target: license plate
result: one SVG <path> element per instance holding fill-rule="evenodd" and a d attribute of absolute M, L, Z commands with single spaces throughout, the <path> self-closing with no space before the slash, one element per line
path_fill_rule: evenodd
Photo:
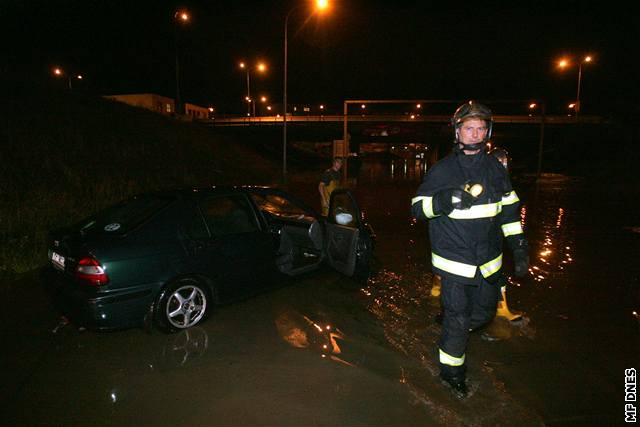
<path fill-rule="evenodd" d="M 52 252 L 51 259 L 53 266 L 61 270 L 64 270 L 65 266 L 65 257 L 55 252 Z"/>

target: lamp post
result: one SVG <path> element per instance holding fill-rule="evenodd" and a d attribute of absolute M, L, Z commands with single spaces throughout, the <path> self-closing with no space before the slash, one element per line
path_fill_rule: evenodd
<path fill-rule="evenodd" d="M 246 70 L 246 78 L 247 94 L 245 98 L 245 100 L 247 103 L 247 116 L 250 116 L 251 101 L 250 90 L 250 81 L 249 68 L 244 62 L 240 62 L 239 67 L 242 69 Z"/>
<path fill-rule="evenodd" d="M 175 111 L 177 114 L 181 113 L 181 99 L 180 95 L 179 74 L 179 60 L 178 37 L 178 25 L 181 23 L 185 24 L 189 21 L 190 17 L 187 11 L 180 10 L 175 12 L 174 17 L 174 34 L 175 56 L 175 70 L 176 92 L 176 102 Z"/>
<path fill-rule="evenodd" d="M 267 96 L 264 96 L 264 95 L 260 97 L 260 101 L 263 105 L 266 104 L 267 100 L 268 100 Z M 254 117 L 255 115 L 255 102 L 254 104 Z M 263 113 L 264 116 L 264 108 L 266 107 L 262 107 Z"/>
<path fill-rule="evenodd" d="M 546 110 L 545 102 L 541 101 L 537 103 L 533 102 L 529 104 L 529 110 L 532 112 L 528 115 L 531 116 L 534 110 L 540 108 L 540 133 L 539 138 L 538 157 L 536 179 L 539 181 L 541 177 L 542 164 L 543 156 L 544 134 Z"/>
<path fill-rule="evenodd" d="M 72 77 L 70 73 L 65 73 L 63 69 L 57 67 L 53 69 L 53 74 L 57 77 L 61 77 L 66 76 L 69 90 L 73 90 L 72 79 L 74 78 L 78 80 L 82 80 L 84 75 L 78 74 L 74 77 Z"/>
<path fill-rule="evenodd" d="M 239 65 L 240 68 L 246 71 L 246 78 L 247 94 L 245 98 L 247 102 L 247 117 L 251 117 L 252 105 L 253 103 L 253 115 L 255 118 L 255 103 L 251 96 L 250 85 L 250 68 L 246 62 L 240 62 Z M 266 65 L 260 61 L 256 66 L 256 70 L 262 73 L 266 72 Z"/>
<path fill-rule="evenodd" d="M 290 9 L 285 18 L 284 27 L 284 71 L 283 94 L 283 155 L 282 178 L 283 183 L 286 183 L 287 167 L 287 89 L 288 79 L 287 75 L 288 67 L 288 24 L 291 14 L 301 6 L 297 5 Z M 329 8 L 328 0 L 315 0 L 316 10 L 321 12 Z"/>
<path fill-rule="evenodd" d="M 593 57 L 589 56 L 585 56 L 579 65 L 578 80 L 577 88 L 576 105 L 576 118 L 578 115 L 581 107 L 580 100 L 581 81 L 582 75 L 582 65 L 585 63 L 591 62 Z"/>
<path fill-rule="evenodd" d="M 576 117 L 577 118 L 579 114 L 581 107 L 580 98 L 582 75 L 582 67 L 584 63 L 590 63 L 593 59 L 591 55 L 586 55 L 579 63 L 578 71 L 577 92 L 575 104 L 574 108 Z M 563 59 L 558 62 L 558 66 L 563 69 L 570 65 L 569 60 Z"/>

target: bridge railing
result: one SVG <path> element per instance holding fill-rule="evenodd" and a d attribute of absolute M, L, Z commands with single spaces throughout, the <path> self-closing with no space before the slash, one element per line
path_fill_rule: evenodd
<path fill-rule="evenodd" d="M 402 114 L 349 114 L 346 119 L 350 122 L 404 122 L 449 123 L 451 117 L 447 115 L 417 115 L 413 117 Z M 196 120 L 200 123 L 214 125 L 246 126 L 257 125 L 272 125 L 282 123 L 284 119 L 280 116 L 257 116 L 255 117 L 227 117 L 211 119 L 204 119 Z M 600 116 L 590 116 L 584 115 L 579 117 L 563 115 L 547 115 L 543 117 L 546 124 L 606 124 L 608 120 Z M 288 115 L 287 122 L 344 122 L 344 115 Z M 496 115 L 493 120 L 497 123 L 505 123 L 540 124 L 543 118 L 538 115 Z"/>

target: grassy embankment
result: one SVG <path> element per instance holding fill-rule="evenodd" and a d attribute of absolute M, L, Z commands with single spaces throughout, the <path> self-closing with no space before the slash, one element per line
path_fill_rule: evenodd
<path fill-rule="evenodd" d="M 0 148 L 2 155 L 2 167 L 0 173 L 0 274 L 29 271 L 46 262 L 46 237 L 50 230 L 75 222 L 106 206 L 140 192 L 181 187 L 239 183 L 266 184 L 276 182 L 279 166 L 239 143 L 232 136 L 213 135 L 201 125 L 184 123 L 133 107 L 99 98 L 66 92 L 34 93 L 28 95 L 13 96 L 5 92 L 0 97 L 3 112 L 0 118 Z"/>

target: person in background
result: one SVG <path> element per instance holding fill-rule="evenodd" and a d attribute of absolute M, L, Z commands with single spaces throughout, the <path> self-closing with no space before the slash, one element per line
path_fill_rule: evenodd
<path fill-rule="evenodd" d="M 323 172 L 320 178 L 320 181 L 318 185 L 318 189 L 321 198 L 322 216 L 328 216 L 330 198 L 331 194 L 339 185 L 341 178 L 340 170 L 342 166 L 343 159 L 340 157 L 335 157 L 331 167 Z"/>

